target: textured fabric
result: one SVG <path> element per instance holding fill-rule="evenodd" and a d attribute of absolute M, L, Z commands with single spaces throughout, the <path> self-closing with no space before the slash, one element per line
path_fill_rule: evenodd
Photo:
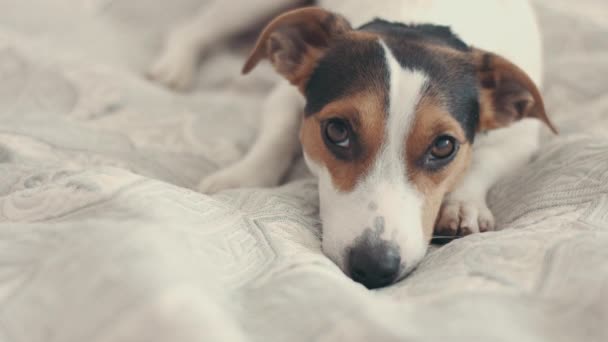
<path fill-rule="evenodd" d="M 0 342 L 165 341 L 447 341 L 608 341 L 608 79 L 608 7 L 604 0 L 536 0 L 545 39 L 546 82 L 544 89 L 548 110 L 563 134 L 557 139 L 545 133 L 542 148 L 529 166 L 502 180 L 488 195 L 501 231 L 470 236 L 432 250 L 413 274 L 395 286 L 371 292 L 350 280 L 321 252 L 316 185 L 313 179 L 298 179 L 280 188 L 231 190 L 211 197 L 190 190 L 204 175 L 241 157 L 254 137 L 262 98 L 274 79 L 266 64 L 249 77 L 237 77 L 242 59 L 239 48 L 220 50 L 203 63 L 196 92 L 180 96 L 148 82 L 140 76 L 158 49 L 162 31 L 200 5 L 201 0 L 157 1 L 129 0 L 0 0 L 0 313 Z"/>

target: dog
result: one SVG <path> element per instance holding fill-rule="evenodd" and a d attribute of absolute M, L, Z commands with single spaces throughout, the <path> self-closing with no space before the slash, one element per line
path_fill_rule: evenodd
<path fill-rule="evenodd" d="M 538 147 L 541 123 L 558 133 L 546 115 L 539 87 L 541 80 L 541 44 L 539 30 L 531 4 L 524 0 L 385 0 L 381 1 L 325 0 L 316 2 L 319 7 L 296 8 L 278 16 L 264 28 L 242 71 L 247 73 L 263 60 L 268 60 L 285 80 L 277 85 L 265 101 L 260 133 L 251 149 L 242 160 L 202 180 L 199 191 L 210 193 L 233 187 L 265 187 L 278 185 L 301 146 L 306 164 L 318 180 L 321 219 L 323 228 L 322 249 L 349 277 L 371 289 L 390 285 L 402 279 L 416 267 L 425 255 L 433 233 L 456 236 L 493 230 L 496 223 L 486 203 L 486 193 L 497 180 L 523 166 Z M 273 11 L 294 4 L 289 1 L 263 0 L 242 2 L 218 1 L 171 33 L 164 52 L 150 71 L 150 78 L 174 88 L 185 88 L 195 70 L 197 57 L 215 43 L 250 26 Z"/>

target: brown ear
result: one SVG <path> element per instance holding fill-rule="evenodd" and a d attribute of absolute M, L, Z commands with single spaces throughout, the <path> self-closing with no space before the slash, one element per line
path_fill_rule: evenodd
<path fill-rule="evenodd" d="M 243 67 L 243 73 L 247 73 L 253 69 L 261 59 L 268 58 L 278 72 L 302 91 L 318 60 L 336 37 L 350 30 L 350 24 L 342 17 L 317 7 L 310 7 L 290 11 L 275 18 L 262 32 L 251 54 Z"/>
<path fill-rule="evenodd" d="M 524 71 L 504 58 L 500 56 L 480 50 L 473 51 L 480 88 L 480 130 L 488 130 L 506 126 L 513 122 L 526 117 L 538 118 L 543 122 L 557 135 L 557 130 L 548 118 L 545 111 L 543 100 L 535 84 Z"/>

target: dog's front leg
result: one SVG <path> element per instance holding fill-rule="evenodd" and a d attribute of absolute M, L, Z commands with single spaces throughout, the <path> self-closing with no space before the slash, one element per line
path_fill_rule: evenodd
<path fill-rule="evenodd" d="M 303 98 L 296 88 L 285 82 L 276 86 L 266 100 L 263 107 L 262 120 L 257 139 L 251 149 L 242 160 L 203 179 L 198 188 L 200 192 L 211 193 L 230 188 L 247 187 L 263 187 L 276 186 L 280 181 L 292 163 L 293 159 L 299 148 L 298 132 L 304 103 Z"/>
<path fill-rule="evenodd" d="M 494 217 L 486 203 L 486 195 L 491 186 L 504 176 L 525 165 L 538 147 L 538 135 L 540 122 L 532 119 L 526 119 L 509 127 L 491 132 L 486 135 L 476 137 L 471 166 L 459 185 L 444 200 L 438 217 L 435 229 L 436 234 L 449 236 L 462 235 L 493 230 L 495 226 Z"/>

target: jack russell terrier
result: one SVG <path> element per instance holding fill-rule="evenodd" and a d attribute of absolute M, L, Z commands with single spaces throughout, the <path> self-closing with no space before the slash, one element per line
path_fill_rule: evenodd
<path fill-rule="evenodd" d="M 405 277 L 423 258 L 433 234 L 460 236 L 494 229 L 494 218 L 486 204 L 486 192 L 499 178 L 525 164 L 537 148 L 540 122 L 544 122 L 552 131 L 557 132 L 546 115 L 538 86 L 541 80 L 541 56 L 540 35 L 531 5 L 526 0 L 390 0 L 374 1 L 352 0 L 324 0 L 316 2 L 320 7 L 307 7 L 291 10 L 275 18 L 264 29 L 243 69 L 246 74 L 262 60 L 268 60 L 286 81 L 276 86 L 266 100 L 259 136 L 249 152 L 241 161 L 206 178 L 200 183 L 200 191 L 210 193 L 229 188 L 278 185 L 299 150 L 298 136 L 307 166 L 318 179 L 320 213 L 323 227 L 322 250 L 351 278 L 371 289 L 389 285 Z M 186 87 L 194 72 L 199 54 L 215 43 L 249 27 L 265 16 L 293 2 L 288 0 L 257 0 L 253 1 L 216 1 L 170 35 L 165 52 L 148 73 L 151 78 L 174 88 Z"/>

